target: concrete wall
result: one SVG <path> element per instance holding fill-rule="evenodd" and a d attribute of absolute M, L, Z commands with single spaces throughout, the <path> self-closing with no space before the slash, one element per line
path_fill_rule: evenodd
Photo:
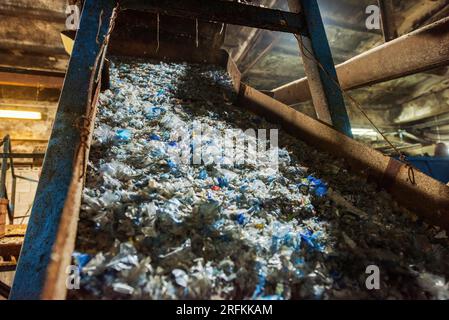
<path fill-rule="evenodd" d="M 33 202 L 37 186 L 37 183 L 24 180 L 20 179 L 17 179 L 16 186 L 16 194 L 15 209 L 14 216 L 19 217 L 29 215 L 31 211 L 31 207 Z M 20 176 L 36 180 L 36 182 L 39 178 L 41 167 L 35 168 L 22 168 L 18 167 L 20 168 L 15 168 L 15 173 Z M 7 181 L 6 181 L 8 193 L 8 196 L 11 197 L 12 180 L 10 171 L 8 171 Z M 28 222 L 28 218 L 24 219 L 20 219 L 14 220 L 15 224 L 25 224 Z"/>

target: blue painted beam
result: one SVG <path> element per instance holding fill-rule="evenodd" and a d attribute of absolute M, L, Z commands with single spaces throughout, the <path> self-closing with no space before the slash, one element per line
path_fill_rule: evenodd
<path fill-rule="evenodd" d="M 338 83 L 338 79 L 333 59 L 329 45 L 317 0 L 299 0 L 300 2 L 303 15 L 306 24 L 307 32 L 303 35 L 311 40 L 313 53 L 316 59 L 322 66 L 325 71 L 319 68 L 320 77 L 324 90 L 325 95 L 329 106 L 329 110 L 334 127 L 339 131 L 352 138 L 351 127 L 344 100 L 343 95 L 334 81 L 330 77 L 334 78 Z"/>
<path fill-rule="evenodd" d="M 116 0 L 86 0 L 83 10 L 79 28 L 65 79 L 51 136 L 44 161 L 40 180 L 38 186 L 34 203 L 11 292 L 10 299 L 39 299 L 45 284 L 46 273 L 50 260 L 52 249 L 55 242 L 63 209 L 71 181 L 75 158 L 80 142 L 80 129 L 77 125 L 79 121 L 87 112 L 90 99 L 88 92 L 96 59 L 100 52 L 100 47 L 109 28 L 110 20 Z"/>

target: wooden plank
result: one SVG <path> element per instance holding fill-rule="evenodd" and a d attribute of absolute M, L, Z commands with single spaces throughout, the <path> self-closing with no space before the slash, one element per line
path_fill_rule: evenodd
<path fill-rule="evenodd" d="M 244 4 L 232 1 L 210 0 L 184 0 L 180 1 L 166 0 L 148 0 L 144 1 L 138 0 L 123 0 L 120 3 L 122 9 L 128 9 L 149 11 L 171 16 L 186 17 L 207 21 L 212 21 L 231 24 L 291 33 L 301 33 L 303 26 L 302 20 L 299 14 Z"/>

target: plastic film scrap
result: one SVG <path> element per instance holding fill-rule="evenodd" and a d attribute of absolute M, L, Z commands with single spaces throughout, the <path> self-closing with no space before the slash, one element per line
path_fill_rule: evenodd
<path fill-rule="evenodd" d="M 216 139 L 227 129 L 276 129 L 276 126 L 233 106 L 232 84 L 225 71 L 213 66 L 125 60 L 115 59 L 111 71 L 111 89 L 101 94 L 82 205 L 74 261 L 81 270 L 81 290 L 70 292 L 72 298 L 187 299 L 340 299 L 349 298 L 396 299 L 419 298 L 448 299 L 449 260 L 447 235 L 436 227 L 426 225 L 413 214 L 399 207 L 388 194 L 347 171 L 343 161 L 317 151 L 280 130 L 277 169 L 262 161 L 244 161 L 234 164 Z M 372 265 L 379 267 L 379 290 L 367 289 L 367 267 Z M 201 162 L 194 164 L 191 149 L 199 146 Z M 201 136 L 194 129 L 193 123 L 201 123 Z"/>

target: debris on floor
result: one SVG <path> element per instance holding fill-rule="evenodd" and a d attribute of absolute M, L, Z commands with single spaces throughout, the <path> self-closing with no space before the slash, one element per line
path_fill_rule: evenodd
<path fill-rule="evenodd" d="M 277 126 L 234 106 L 232 86 L 225 70 L 212 66 L 176 63 L 116 60 L 111 69 L 111 89 L 101 94 L 82 205 L 74 261 L 81 269 L 81 290 L 69 292 L 72 298 L 187 299 L 448 299 L 449 263 L 448 238 L 442 230 L 426 224 L 396 204 L 387 193 L 346 170 L 344 161 L 319 152 L 279 129 L 278 170 L 273 169 L 266 161 L 245 161 L 237 165 L 231 163 L 214 138 L 227 129 L 273 129 Z M 201 164 L 192 164 L 174 156 L 189 150 L 196 143 L 203 155 Z M 368 290 L 366 283 L 368 277 L 367 268 L 373 265 L 379 268 L 380 290 Z M 201 124 L 201 141 L 197 140 L 191 128 L 194 121 Z"/>

